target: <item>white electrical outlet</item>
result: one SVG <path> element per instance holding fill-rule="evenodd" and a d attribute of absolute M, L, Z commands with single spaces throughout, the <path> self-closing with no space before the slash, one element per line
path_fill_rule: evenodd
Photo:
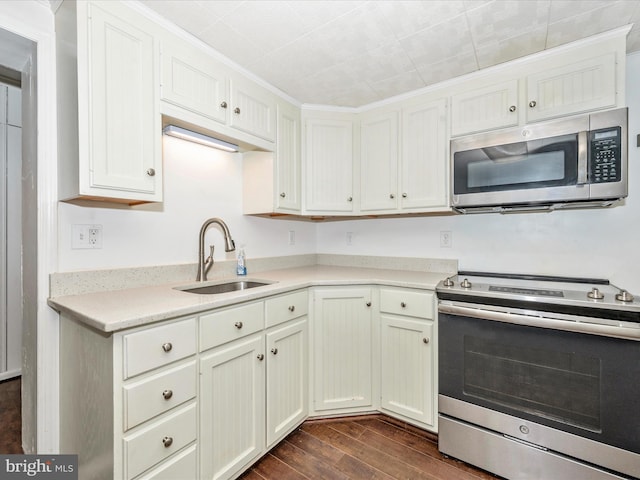
<path fill-rule="evenodd" d="M 452 245 L 452 232 L 450 231 L 440 231 L 440 247 L 443 248 L 450 248 Z"/>
<path fill-rule="evenodd" d="M 354 236 L 353 232 L 346 232 L 346 245 L 351 246 L 353 243 L 353 236 Z"/>
<path fill-rule="evenodd" d="M 289 245 L 295 245 L 295 232 L 296 231 L 292 230 L 288 232 L 288 241 Z"/>
<path fill-rule="evenodd" d="M 72 238 L 71 245 L 72 249 L 102 249 L 102 225 L 72 225 Z"/>

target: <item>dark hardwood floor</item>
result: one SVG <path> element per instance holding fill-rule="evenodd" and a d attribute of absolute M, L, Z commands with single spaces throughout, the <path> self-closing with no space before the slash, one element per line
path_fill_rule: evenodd
<path fill-rule="evenodd" d="M 0 454 L 22 454 L 21 429 L 21 379 L 18 377 L 13 379 L 0 382 Z"/>
<path fill-rule="evenodd" d="M 275 480 L 324 479 L 339 480 L 353 479 L 416 480 L 485 480 L 499 478 L 454 459 L 442 457 L 437 448 L 437 436 L 383 415 L 366 416 L 323 420 L 311 420 L 306 422 L 281 442 L 240 478 L 244 480 Z"/>
<path fill-rule="evenodd" d="M 437 449 L 437 436 L 384 415 L 368 415 L 335 419 L 309 420 L 289 435 L 240 478 L 244 480 L 348 480 L 486 480 L 499 478 L 457 460 L 443 457 Z M 21 454 L 21 387 L 20 378 L 0 382 L 0 454 Z"/>

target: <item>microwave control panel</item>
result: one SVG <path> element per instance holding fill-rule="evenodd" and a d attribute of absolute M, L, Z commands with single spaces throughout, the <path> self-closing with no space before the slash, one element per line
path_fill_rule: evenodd
<path fill-rule="evenodd" d="M 590 138 L 589 140 L 590 146 L 589 153 L 590 157 L 589 178 L 589 183 L 601 183 L 616 182 L 620 181 L 622 164 L 621 131 L 621 127 L 615 127 L 611 128 L 589 131 Z"/>

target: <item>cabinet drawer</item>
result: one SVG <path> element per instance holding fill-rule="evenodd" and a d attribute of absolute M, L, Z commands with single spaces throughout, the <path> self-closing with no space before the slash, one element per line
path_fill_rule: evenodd
<path fill-rule="evenodd" d="M 196 353 L 196 328 L 195 318 L 152 328 L 124 336 L 124 375 L 125 379 L 187 357 Z"/>
<path fill-rule="evenodd" d="M 126 463 L 126 478 L 131 479 L 166 458 L 185 447 L 196 439 L 196 404 L 192 404 L 187 407 L 135 434 L 124 438 L 124 448 Z"/>
<path fill-rule="evenodd" d="M 306 290 L 304 290 L 266 300 L 265 305 L 265 318 L 266 328 L 268 328 L 308 314 L 308 295 Z"/>
<path fill-rule="evenodd" d="M 381 312 L 428 319 L 433 318 L 433 306 L 434 300 L 433 293 L 401 289 L 381 289 L 380 294 L 380 308 Z"/>
<path fill-rule="evenodd" d="M 156 469 L 139 478 L 139 480 L 165 480 L 188 479 L 195 479 L 197 475 L 197 466 L 196 445 L 193 445 L 171 459 Z"/>
<path fill-rule="evenodd" d="M 123 387 L 124 415 L 124 427 L 125 431 L 153 417 L 171 409 L 195 397 L 196 393 L 196 362 L 191 362 L 186 365 L 162 372 L 144 380 Z"/>
<path fill-rule="evenodd" d="M 264 328 L 264 319 L 263 302 L 247 305 L 214 312 L 200 317 L 200 350 L 203 351 L 248 335 L 260 331 Z"/>

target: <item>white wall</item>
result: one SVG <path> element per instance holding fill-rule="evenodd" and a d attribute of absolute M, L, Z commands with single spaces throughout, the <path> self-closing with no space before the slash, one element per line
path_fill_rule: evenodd
<path fill-rule="evenodd" d="M 610 279 L 613 283 L 640 295 L 640 150 L 636 146 L 636 136 L 640 130 L 640 53 L 627 56 L 627 103 L 629 107 L 629 195 L 624 205 L 609 209 L 501 215 L 489 214 L 390 219 L 362 220 L 322 224 L 318 226 L 318 253 L 388 255 L 455 258 L 459 260 L 459 270 L 475 270 L 598 277 Z M 440 231 L 452 231 L 452 248 L 440 248 Z M 352 246 L 346 246 L 346 232 L 353 232 Z"/>
<path fill-rule="evenodd" d="M 251 258 L 316 253 L 316 227 L 313 223 L 242 216 L 242 160 L 240 154 L 231 154 L 171 137 L 164 137 L 164 202 L 160 204 L 119 208 L 79 206 L 65 203 L 59 203 L 59 271 L 65 271 L 191 263 L 197 262 L 199 230 L 204 221 L 211 217 L 219 217 L 226 222 L 238 247 L 244 243 L 249 264 Z M 71 228 L 73 224 L 100 224 L 103 229 L 103 248 L 94 250 L 76 250 L 71 248 Z M 213 243 L 216 249 L 215 260 L 234 259 L 234 253 L 225 254 L 223 236 L 218 227 L 214 225 L 207 230 L 206 245 Z M 289 230 L 295 230 L 295 245 L 289 246 Z"/>

